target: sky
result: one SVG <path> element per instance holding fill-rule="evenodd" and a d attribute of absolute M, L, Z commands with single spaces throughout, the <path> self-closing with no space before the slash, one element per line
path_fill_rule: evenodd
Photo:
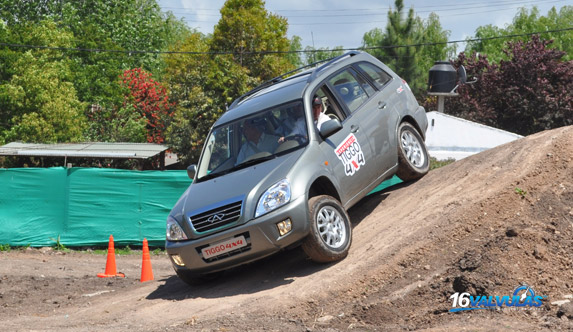
<path fill-rule="evenodd" d="M 302 38 L 302 47 L 313 46 L 317 48 L 333 48 L 339 46 L 346 48 L 356 48 L 362 46 L 363 34 L 375 28 L 385 29 L 388 11 L 394 4 L 394 0 L 287 0 L 265 0 L 265 7 L 269 12 L 288 18 L 288 37 L 291 38 L 296 35 Z M 510 23 L 521 7 L 530 9 L 535 5 L 544 16 L 553 7 L 560 8 L 567 5 L 573 5 L 573 0 L 468 0 L 464 1 L 454 0 L 429 1 L 425 0 L 404 0 L 405 9 L 414 8 L 415 14 L 425 20 L 432 11 L 438 15 L 443 29 L 450 32 L 449 41 L 463 40 L 467 37 L 474 36 L 477 27 L 489 24 L 503 28 Z M 213 28 L 220 18 L 220 10 L 225 0 L 157 0 L 164 11 L 169 11 L 185 21 L 189 27 L 206 34 L 213 32 Z M 462 51 L 465 44 L 458 44 L 458 52 Z"/>

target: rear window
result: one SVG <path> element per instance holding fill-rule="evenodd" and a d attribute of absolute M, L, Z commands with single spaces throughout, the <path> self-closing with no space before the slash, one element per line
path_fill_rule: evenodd
<path fill-rule="evenodd" d="M 392 80 L 392 76 L 390 75 L 380 68 L 374 65 L 367 63 L 359 63 L 358 66 L 363 72 L 365 74 L 370 78 L 376 87 L 376 88 L 381 89 L 385 85 L 391 80 Z"/>
<path fill-rule="evenodd" d="M 348 69 L 340 73 L 329 79 L 329 82 L 333 87 L 351 112 L 353 112 L 357 109 L 368 99 L 368 95 L 364 88 L 369 87 L 373 91 L 372 87 L 362 80 L 357 79 Z"/>

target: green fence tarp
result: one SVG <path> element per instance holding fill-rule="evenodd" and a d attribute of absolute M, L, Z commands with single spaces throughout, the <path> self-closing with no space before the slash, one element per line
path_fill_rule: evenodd
<path fill-rule="evenodd" d="M 0 244 L 8 244 L 12 246 L 53 246 L 58 242 L 66 246 L 107 246 L 110 234 L 114 236 L 114 242 L 119 245 L 140 245 L 145 237 L 151 246 L 163 246 L 165 239 L 165 222 L 169 212 L 190 183 L 186 171 L 136 171 L 113 169 L 85 168 L 73 168 L 69 169 L 61 168 L 38 168 L 0 169 Z M 388 187 L 401 182 L 400 178 L 394 177 L 375 188 L 372 193 L 380 191 Z"/>
<path fill-rule="evenodd" d="M 165 239 L 165 221 L 170 210 L 190 183 L 185 171 L 134 171 L 114 169 L 80 168 L 50 168 L 46 169 L 30 168 L 26 169 L 0 169 L 0 244 L 8 244 L 12 246 L 53 246 L 57 241 L 66 246 L 107 246 L 109 236 L 113 235 L 115 244 L 141 244 L 145 237 L 151 246 L 163 246 Z"/>

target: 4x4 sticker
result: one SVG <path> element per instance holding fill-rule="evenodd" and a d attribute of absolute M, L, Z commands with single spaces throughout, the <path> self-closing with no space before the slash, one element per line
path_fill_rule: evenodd
<path fill-rule="evenodd" d="M 335 150 L 336 155 L 340 159 L 344 166 L 346 176 L 352 176 L 355 172 L 359 170 L 361 165 L 365 165 L 365 159 L 361 147 L 356 138 L 354 134 L 350 134 Z"/>

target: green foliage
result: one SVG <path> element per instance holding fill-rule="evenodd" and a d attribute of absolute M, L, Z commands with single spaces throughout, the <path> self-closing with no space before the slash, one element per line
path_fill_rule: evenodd
<path fill-rule="evenodd" d="M 287 37 L 287 19 L 267 12 L 263 0 L 227 0 L 221 10 L 221 19 L 215 27 L 210 45 L 212 51 L 232 51 L 234 62 L 248 70 L 249 76 L 265 81 L 293 68 L 287 55 L 283 54 L 269 53 L 265 54 L 266 51 L 277 52 L 287 52 L 292 44 Z"/>
<path fill-rule="evenodd" d="M 184 166 L 197 161 L 204 141 L 212 125 L 235 99 L 259 83 L 279 75 L 293 68 L 301 62 L 299 54 L 265 53 L 267 51 L 285 52 L 295 47 L 300 47 L 300 38 L 296 37 L 291 41 L 286 37 L 287 25 L 286 19 L 269 13 L 265 10 L 263 1 L 257 0 L 240 1 L 235 0 L 228 0 L 221 10 L 221 19 L 215 27 L 213 35 L 208 38 L 199 33 L 192 33 L 175 45 L 172 49 L 184 52 L 220 52 L 225 54 L 196 54 L 192 56 L 177 54 L 165 57 L 166 65 L 165 79 L 169 86 L 171 99 L 176 105 L 173 117 L 166 134 L 167 143 L 178 156 Z"/>
<path fill-rule="evenodd" d="M 430 68 L 434 65 L 435 61 L 446 60 L 455 57 L 456 45 L 447 43 L 450 36 L 450 32 L 443 29 L 440 23 L 438 15 L 431 12 L 427 20 L 423 20 L 418 17 L 416 18 L 415 29 L 416 30 L 420 31 L 422 44 L 432 44 L 430 45 L 425 45 L 420 47 L 419 56 L 417 59 L 417 64 L 421 72 L 421 77 L 416 78 L 415 81 L 417 92 L 427 88 L 427 79 Z"/>
<path fill-rule="evenodd" d="M 62 56 L 61 51 L 39 49 L 17 54 L 8 51 L 10 66 L 10 74 L 6 75 L 6 80 L 0 82 L 0 135 L 5 141 L 44 142 L 61 142 L 81 140 L 85 121 L 83 113 L 84 104 L 78 99 L 76 91 L 72 82 L 73 76 L 71 69 L 70 62 Z M 43 21 L 35 25 L 25 26 L 18 31 L 11 31 L 12 37 L 20 39 L 22 43 L 68 47 L 72 45 L 72 35 L 67 31 L 58 29 L 53 21 Z"/>
<path fill-rule="evenodd" d="M 8 244 L 0 244 L 0 252 L 9 252 L 11 250 L 11 246 Z"/>
<path fill-rule="evenodd" d="M 60 235 L 58 235 L 57 239 L 51 238 L 50 239 L 55 242 L 55 246 L 54 249 L 58 251 L 64 251 L 68 252 L 69 250 L 65 245 L 61 243 L 60 239 Z"/>
<path fill-rule="evenodd" d="M 303 66 L 303 60 L 301 54 L 302 46 L 302 42 L 301 44 L 302 38 L 297 35 L 293 36 L 290 42 L 289 52 L 294 52 L 292 53 L 287 54 L 287 58 L 290 63 L 295 67 L 298 68 L 302 66 Z"/>
<path fill-rule="evenodd" d="M 486 54 L 490 62 L 497 62 L 510 59 L 504 52 L 506 39 L 488 39 L 502 36 L 526 34 L 534 32 L 557 30 L 570 27 L 573 20 L 573 6 L 563 6 L 558 12 L 554 6 L 545 16 L 541 16 L 539 11 L 536 6 L 530 10 L 522 7 L 514 18 L 512 23 L 505 28 L 500 28 L 495 26 L 489 25 L 478 27 L 476 30 L 475 38 L 485 38 L 486 40 L 468 42 L 465 53 L 469 54 L 476 52 L 482 54 Z M 551 48 L 567 52 L 563 59 L 565 61 L 573 59 L 573 30 L 559 32 L 543 33 L 540 37 L 546 40 L 553 40 Z M 524 41 L 529 40 L 530 36 L 524 36 L 513 39 Z"/>
<path fill-rule="evenodd" d="M 134 109 L 133 105 L 117 106 L 113 106 L 106 108 L 97 104 L 93 104 L 87 111 L 88 127 L 84 135 L 87 141 L 122 142 L 128 142 L 137 143 L 146 142 L 147 138 L 147 120 L 138 112 Z"/>
<path fill-rule="evenodd" d="M 528 192 L 518 187 L 515 187 L 514 191 L 518 194 L 523 198 L 526 196 L 527 193 Z"/>
<path fill-rule="evenodd" d="M 456 159 L 449 158 L 445 160 L 437 160 L 436 158 L 432 157 L 430 159 L 430 170 L 436 169 L 450 164 L 456 161 L 454 160 Z"/>
<path fill-rule="evenodd" d="M 127 245 L 124 247 L 117 247 L 119 248 L 115 249 L 115 253 L 119 255 L 129 255 L 133 253 L 132 249 Z"/>
<path fill-rule="evenodd" d="M 363 39 L 363 45 L 368 52 L 386 64 L 407 81 L 416 95 L 420 98 L 426 88 L 427 80 L 427 73 L 435 61 L 445 59 L 454 53 L 455 45 L 448 46 L 449 31 L 444 31 L 441 26 L 438 15 L 431 13 L 426 21 L 416 16 L 412 7 L 405 16 L 403 0 L 395 0 L 395 9 L 388 12 L 388 22 L 385 30 L 376 28 L 365 33 Z M 420 45 L 407 47 L 394 47 L 398 45 Z M 421 44 L 436 44 L 422 46 Z"/>
<path fill-rule="evenodd" d="M 122 89 L 118 83 L 118 77 L 127 69 L 142 67 L 160 77 L 164 68 L 163 58 L 155 53 L 128 53 L 129 50 L 165 51 L 170 44 L 188 34 L 189 30 L 181 20 L 175 19 L 172 13 L 163 14 L 155 0 L 100 0 L 88 1 L 2 0 L 0 11 L 0 26 L 0 41 L 9 44 L 33 45 L 65 48 L 59 49 L 0 48 L 0 143 L 18 140 L 33 142 L 70 142 L 82 140 L 144 142 L 150 121 L 142 121 L 141 114 L 133 114 L 133 105 L 124 105 L 125 96 L 129 96 L 129 89 Z M 107 49 L 119 52 L 87 52 L 73 49 Z"/>
<path fill-rule="evenodd" d="M 462 52 L 454 65 L 465 65 L 469 77 L 478 77 L 476 84 L 461 86 L 458 90 L 460 96 L 446 101 L 446 112 L 461 117 L 523 135 L 527 135 L 540 131 L 573 124 L 573 97 L 571 93 L 571 83 L 573 79 L 573 60 L 563 61 L 564 52 L 548 48 L 551 42 L 532 36 L 529 42 L 518 41 L 507 43 L 507 48 L 503 50 L 509 60 L 501 60 L 499 64 L 489 62 L 486 56 L 474 54 L 468 57 Z"/>
<path fill-rule="evenodd" d="M 335 47 L 331 50 L 328 48 L 322 48 L 316 49 L 308 45 L 305 49 L 306 55 L 305 60 L 306 58 L 306 64 L 310 64 L 328 59 L 344 54 L 344 51 L 342 51 L 342 46 Z"/>

